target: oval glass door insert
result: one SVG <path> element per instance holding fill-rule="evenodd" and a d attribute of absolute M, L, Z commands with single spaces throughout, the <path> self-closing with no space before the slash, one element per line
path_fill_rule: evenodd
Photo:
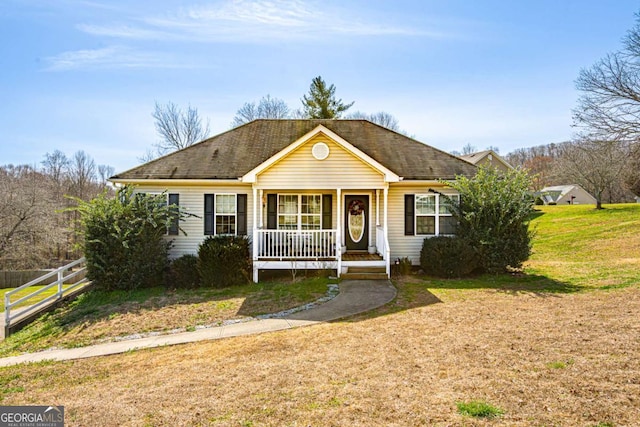
<path fill-rule="evenodd" d="M 349 210 L 348 229 L 351 240 L 355 243 L 358 243 L 363 238 L 365 229 L 365 215 L 364 202 L 361 200 L 353 200 L 349 206 Z"/>

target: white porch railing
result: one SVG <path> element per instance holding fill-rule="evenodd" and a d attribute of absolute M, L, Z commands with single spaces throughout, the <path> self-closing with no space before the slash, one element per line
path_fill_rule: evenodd
<path fill-rule="evenodd" d="M 85 259 L 84 257 L 50 272 L 6 293 L 5 294 L 5 328 L 11 327 L 11 321 L 35 312 L 39 308 L 51 304 L 79 287 L 89 283 L 88 279 L 85 277 L 86 271 Z M 10 297 L 30 287 L 38 285 L 43 281 L 54 276 L 58 276 L 56 281 L 22 297 L 12 302 Z M 53 288 L 57 288 L 55 293 L 47 297 L 32 304 L 28 301 L 43 293 Z M 13 309 L 19 306 L 26 308 L 23 309 Z"/>
<path fill-rule="evenodd" d="M 338 250 L 336 240 L 337 230 L 272 230 L 258 229 L 254 231 L 254 259 L 261 259 L 283 260 L 304 259 L 315 260 L 322 259 L 337 259 Z"/>
<path fill-rule="evenodd" d="M 378 253 L 382 256 L 385 262 L 386 266 L 386 273 L 390 278 L 390 270 L 391 266 L 390 259 L 390 251 L 387 234 L 382 226 L 376 226 L 376 245 Z"/>

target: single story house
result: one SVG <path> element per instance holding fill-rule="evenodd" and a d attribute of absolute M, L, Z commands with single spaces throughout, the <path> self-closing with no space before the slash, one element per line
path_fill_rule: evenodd
<path fill-rule="evenodd" d="M 458 156 L 468 162 L 476 166 L 494 167 L 503 172 L 507 172 L 513 168 L 508 162 L 494 151 L 492 150 L 487 150 L 479 152 L 465 155 Z"/>
<path fill-rule="evenodd" d="M 263 119 L 256 120 L 183 149 L 111 177 L 110 181 L 116 185 L 135 184 L 141 192 L 154 193 L 167 192 L 168 203 L 180 205 L 190 215 L 181 225 L 186 235 L 179 234 L 176 227 L 170 228 L 168 238 L 173 239 L 172 257 L 196 253 L 199 245 L 207 236 L 231 234 L 249 236 L 252 242 L 253 280 L 258 281 L 259 271 L 267 269 L 336 269 L 338 276 L 353 267 L 377 267 L 389 277 L 392 260 L 408 257 L 417 265 L 424 237 L 453 233 L 454 223 L 443 194 L 456 195 L 440 180 L 454 180 L 458 175 L 474 176 L 476 167 L 452 155 L 365 120 L 315 120 Z"/>
<path fill-rule="evenodd" d="M 541 198 L 545 205 L 554 204 L 558 205 L 563 204 L 596 204 L 597 202 L 596 198 L 589 193 L 580 186 L 576 184 L 571 185 L 550 186 L 544 188 L 536 194 Z"/>

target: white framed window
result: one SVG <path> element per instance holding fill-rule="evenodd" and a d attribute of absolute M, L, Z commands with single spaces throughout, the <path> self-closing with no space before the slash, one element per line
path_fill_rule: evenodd
<path fill-rule="evenodd" d="M 278 217 L 277 222 L 278 229 L 303 230 L 320 230 L 322 223 L 322 196 L 319 194 L 278 194 L 278 200 L 277 213 Z"/>
<path fill-rule="evenodd" d="M 236 194 L 215 194 L 215 217 L 214 215 L 215 231 L 215 235 L 235 235 L 237 226 L 237 201 Z"/>
<path fill-rule="evenodd" d="M 415 235 L 440 235 L 455 234 L 457 223 L 456 219 L 452 216 L 451 203 L 459 203 L 459 195 L 446 195 L 452 200 L 450 202 L 439 194 L 415 194 Z"/>

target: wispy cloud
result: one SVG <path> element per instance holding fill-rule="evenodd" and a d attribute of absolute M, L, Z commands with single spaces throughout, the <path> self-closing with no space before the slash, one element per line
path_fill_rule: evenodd
<path fill-rule="evenodd" d="M 432 31 L 406 26 L 396 26 L 357 16 L 350 10 L 316 6 L 312 3 L 299 0 L 225 0 L 214 4 L 186 8 L 163 16 L 143 17 L 125 24 L 90 25 L 85 23 L 77 28 L 92 35 L 129 39 L 166 40 L 183 40 L 203 42 L 233 41 L 240 42 L 264 42 L 269 41 L 323 39 L 334 36 L 419 36 L 435 38 L 445 38 L 452 35 L 436 30 Z"/>
<path fill-rule="evenodd" d="M 46 58 L 48 65 L 45 71 L 64 71 L 88 68 L 146 68 L 150 67 L 159 68 L 188 68 L 189 65 L 166 54 L 160 53 L 144 52 L 121 46 L 112 46 L 104 48 L 70 51 L 64 52 L 58 55 Z"/>

